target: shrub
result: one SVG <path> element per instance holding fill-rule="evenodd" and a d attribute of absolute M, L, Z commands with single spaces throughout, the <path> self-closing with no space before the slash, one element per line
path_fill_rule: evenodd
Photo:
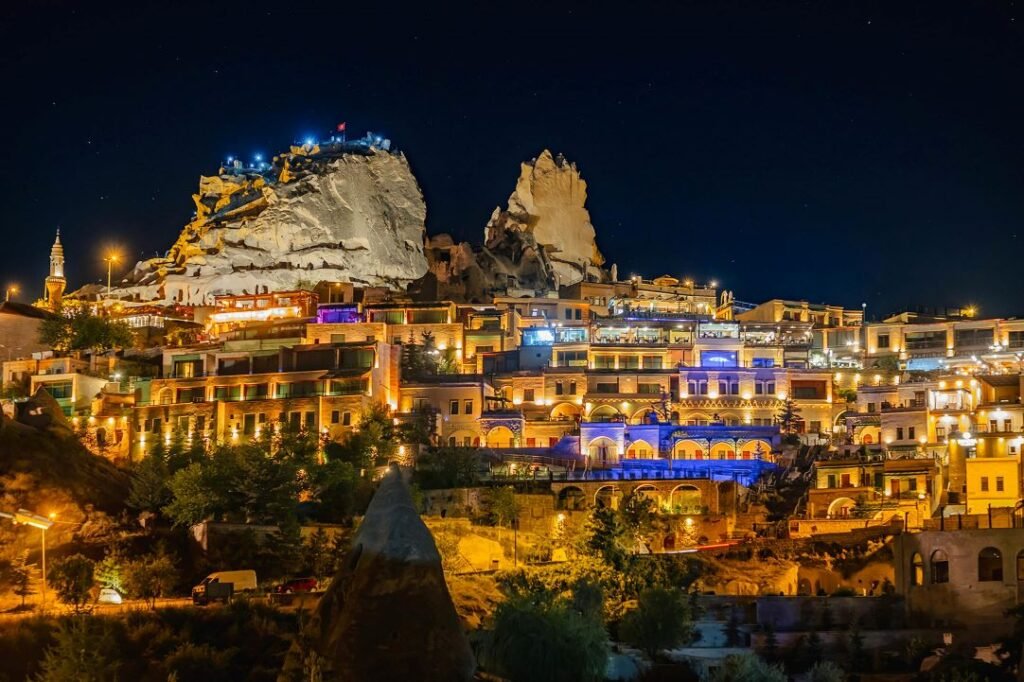
<path fill-rule="evenodd" d="M 77 614 L 84 610 L 90 598 L 90 591 L 94 585 L 94 562 L 81 554 L 76 554 L 55 562 L 48 572 L 47 577 L 48 583 L 52 588 L 60 601 L 68 605 Z"/>
<path fill-rule="evenodd" d="M 577 612 L 561 601 L 535 601 L 521 598 L 508 601 L 500 605 L 495 613 L 494 630 L 482 659 L 488 668 L 516 682 L 595 682 L 604 679 L 608 650 L 607 635 L 600 623 Z"/>
<path fill-rule="evenodd" d="M 652 658 L 661 650 L 675 647 L 688 641 L 692 637 L 693 631 L 688 602 L 678 590 L 657 588 L 647 590 L 640 594 L 637 608 L 626 613 L 619 628 L 620 636 L 627 642 L 641 649 Z"/>

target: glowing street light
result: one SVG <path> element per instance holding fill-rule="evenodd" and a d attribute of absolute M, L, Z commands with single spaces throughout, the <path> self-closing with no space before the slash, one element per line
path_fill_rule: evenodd
<path fill-rule="evenodd" d="M 114 262 L 119 262 L 120 257 L 116 252 L 112 252 L 103 259 L 107 264 L 107 298 L 109 299 L 111 295 L 111 282 L 112 266 Z"/>
<path fill-rule="evenodd" d="M 42 583 L 40 609 L 44 607 L 46 599 L 46 531 L 53 526 L 56 514 L 52 513 L 47 517 L 39 515 L 24 509 L 19 509 L 13 516 L 13 520 L 15 524 L 21 524 L 40 529 L 41 533 L 41 542 L 42 552 L 41 557 Z"/>
<path fill-rule="evenodd" d="M 20 290 L 17 285 L 10 285 L 6 290 L 5 301 L 10 301 L 12 296 L 18 294 Z"/>

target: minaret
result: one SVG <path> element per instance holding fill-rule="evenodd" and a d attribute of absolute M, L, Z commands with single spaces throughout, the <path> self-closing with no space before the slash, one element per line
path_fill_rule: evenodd
<path fill-rule="evenodd" d="M 55 241 L 51 249 L 49 275 L 45 281 L 45 298 L 47 307 L 54 310 L 60 306 L 63 294 L 66 288 L 66 280 L 64 276 L 64 251 L 61 243 L 58 229 Z"/>

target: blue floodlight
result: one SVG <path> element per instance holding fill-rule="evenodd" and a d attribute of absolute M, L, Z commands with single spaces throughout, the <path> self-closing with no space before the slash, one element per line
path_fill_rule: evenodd
<path fill-rule="evenodd" d="M 305 140 L 305 144 L 308 146 L 313 146 L 314 142 L 313 138 L 308 136 Z"/>
<path fill-rule="evenodd" d="M 255 161 L 257 162 L 261 162 L 262 160 L 262 155 L 258 154 L 256 154 L 255 157 Z"/>
<path fill-rule="evenodd" d="M 227 162 L 230 163 L 231 163 L 234 161 L 234 157 L 232 156 L 228 156 L 227 158 Z"/>

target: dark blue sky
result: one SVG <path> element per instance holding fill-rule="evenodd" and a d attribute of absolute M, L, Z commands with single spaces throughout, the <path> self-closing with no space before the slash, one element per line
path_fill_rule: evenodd
<path fill-rule="evenodd" d="M 1023 314 L 1021 272 L 1024 160 L 1024 15 L 1010 2 L 823 2 L 591 3 L 575 10 L 559 3 L 456 6 L 433 2 L 368 10 L 338 2 L 307 9 L 297 3 L 219 3 L 220 9 L 176 3 L 135 3 L 130 11 L 43 0 L 0 10 L 4 96 L 0 174 L 0 278 L 40 291 L 54 229 L 62 227 L 73 286 L 103 277 L 102 244 L 116 241 L 135 258 L 166 250 L 190 216 L 196 180 L 228 155 L 272 154 L 297 139 L 348 120 L 350 131 L 380 130 L 407 152 L 428 201 L 428 229 L 478 241 L 490 212 L 512 192 L 520 163 L 547 147 L 576 161 L 589 185 L 590 209 L 601 249 L 622 273 L 671 274 L 718 280 L 744 301 L 782 296 L 868 307 L 874 315 L 909 305 L 979 304 L 984 315 Z"/>

